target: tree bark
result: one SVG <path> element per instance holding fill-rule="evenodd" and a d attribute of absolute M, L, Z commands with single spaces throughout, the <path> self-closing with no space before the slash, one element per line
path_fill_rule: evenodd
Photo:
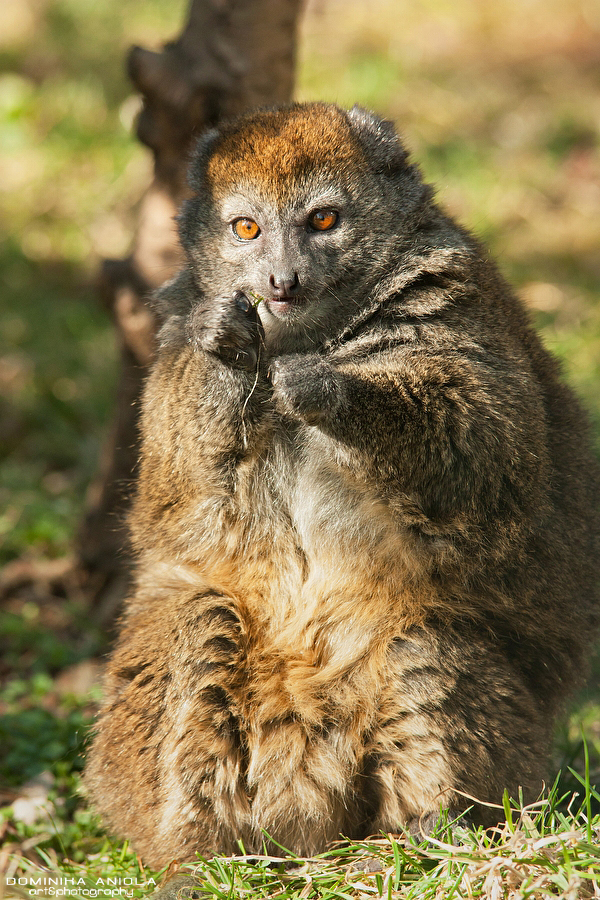
<path fill-rule="evenodd" d="M 130 50 L 127 62 L 129 76 L 145 100 L 137 125 L 138 138 L 154 153 L 154 179 L 142 201 L 138 225 L 131 255 L 123 260 L 104 260 L 100 280 L 101 297 L 114 316 L 121 352 L 120 375 L 113 426 L 103 452 L 99 470 L 88 494 L 87 512 L 78 532 L 77 551 L 83 581 L 90 595 L 95 621 L 107 626 L 114 618 L 128 585 L 130 561 L 124 522 L 135 476 L 138 447 L 137 418 L 144 377 L 154 352 L 155 321 L 145 302 L 146 295 L 175 273 L 182 259 L 173 218 L 186 192 L 187 161 L 193 140 L 203 130 L 253 107 L 285 103 L 291 99 L 294 77 L 296 27 L 302 0 L 192 0 L 187 22 L 180 36 L 157 52 L 135 46 Z"/>

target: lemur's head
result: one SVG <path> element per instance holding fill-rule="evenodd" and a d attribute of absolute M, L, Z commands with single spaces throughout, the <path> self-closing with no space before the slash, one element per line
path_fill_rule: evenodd
<path fill-rule="evenodd" d="M 310 323 L 317 325 L 341 305 L 346 311 L 356 305 L 388 268 L 391 249 L 407 243 L 431 197 L 416 168 L 408 163 L 407 156 L 391 124 L 357 107 L 347 112 L 329 104 L 311 103 L 251 113 L 201 138 L 191 166 L 190 181 L 194 194 L 185 205 L 180 218 L 181 237 L 197 284 L 206 296 L 225 296 L 239 289 L 250 298 L 261 298 L 259 313 L 266 330 Z"/>

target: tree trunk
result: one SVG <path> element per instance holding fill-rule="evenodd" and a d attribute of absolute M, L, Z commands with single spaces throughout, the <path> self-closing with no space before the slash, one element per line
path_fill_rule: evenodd
<path fill-rule="evenodd" d="M 130 564 L 124 523 L 138 455 L 137 415 L 144 377 L 154 351 L 155 321 L 144 301 L 147 294 L 176 272 L 182 259 L 173 219 L 186 191 L 187 160 L 193 139 L 204 129 L 255 106 L 274 105 L 290 101 L 293 87 L 296 25 L 302 0 L 192 0 L 188 20 L 179 38 L 165 45 L 161 53 L 134 46 L 128 56 L 128 74 L 145 101 L 137 126 L 138 138 L 154 152 L 154 179 L 142 201 L 132 254 L 124 260 L 105 260 L 101 272 L 101 296 L 113 315 L 121 348 L 121 367 L 113 429 L 104 449 L 98 473 L 88 494 L 88 510 L 79 530 L 77 550 L 84 581 L 92 599 L 94 619 L 105 626 L 112 622 L 127 588 Z"/>

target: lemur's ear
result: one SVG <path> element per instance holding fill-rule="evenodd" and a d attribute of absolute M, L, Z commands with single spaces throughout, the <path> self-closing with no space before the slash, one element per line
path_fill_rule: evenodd
<path fill-rule="evenodd" d="M 192 189 L 197 190 L 201 188 L 208 160 L 211 155 L 220 136 L 220 133 L 215 127 L 205 132 L 201 135 L 192 149 L 190 156 L 191 161 L 187 176 L 188 184 Z"/>
<path fill-rule="evenodd" d="M 368 158 L 374 161 L 384 174 L 392 174 L 408 167 L 408 155 L 399 138 L 392 122 L 383 119 L 356 104 L 346 114 L 353 130 L 367 151 Z"/>

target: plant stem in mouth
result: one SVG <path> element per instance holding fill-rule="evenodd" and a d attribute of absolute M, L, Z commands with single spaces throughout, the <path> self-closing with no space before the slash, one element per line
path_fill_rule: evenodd
<path fill-rule="evenodd" d="M 254 301 L 252 304 L 252 308 L 256 309 L 260 302 L 261 302 L 265 299 L 259 295 L 255 294 L 255 293 L 251 291 L 249 292 Z"/>

